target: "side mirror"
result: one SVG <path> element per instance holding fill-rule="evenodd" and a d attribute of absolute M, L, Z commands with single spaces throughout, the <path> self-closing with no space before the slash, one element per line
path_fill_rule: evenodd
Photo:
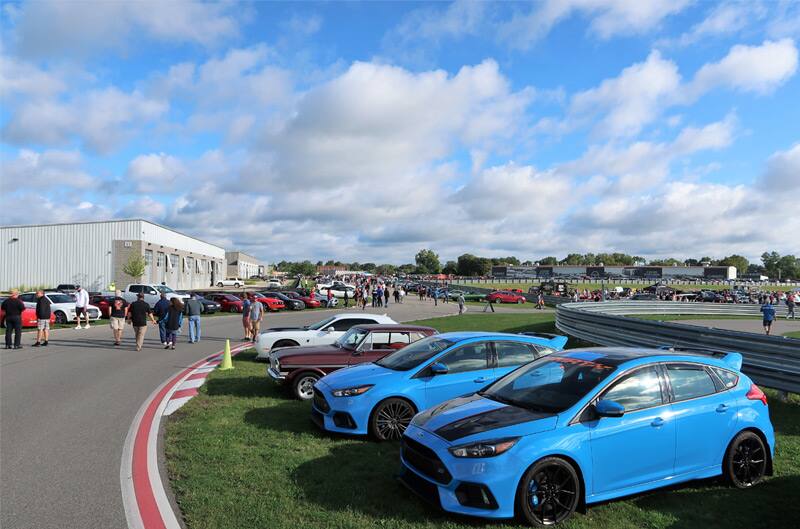
<path fill-rule="evenodd" d="M 600 417 L 622 417 L 625 411 L 622 405 L 615 401 L 600 399 L 595 405 L 595 410 Z"/>
<path fill-rule="evenodd" d="M 431 372 L 435 375 L 440 375 L 447 374 L 449 370 L 445 364 L 439 362 L 435 362 L 430 366 Z"/>
<path fill-rule="evenodd" d="M 324 332 L 328 333 L 333 331 L 335 329 L 332 326 L 330 327 L 328 327 L 324 329 L 323 328 L 323 333 Z"/>

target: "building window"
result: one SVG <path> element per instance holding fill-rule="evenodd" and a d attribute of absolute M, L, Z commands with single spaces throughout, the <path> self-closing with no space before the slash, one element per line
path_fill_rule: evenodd
<path fill-rule="evenodd" d="M 145 250 L 144 256 L 145 260 L 146 266 L 150 267 L 152 264 L 153 256 L 153 252 L 150 250 Z"/>
<path fill-rule="evenodd" d="M 178 261 L 179 257 L 177 254 L 170 254 L 169 257 L 169 261 L 170 267 L 171 269 L 175 269 L 178 265 Z"/>
<path fill-rule="evenodd" d="M 163 267 L 165 262 L 165 254 L 162 252 L 158 252 L 156 266 L 159 267 Z"/>

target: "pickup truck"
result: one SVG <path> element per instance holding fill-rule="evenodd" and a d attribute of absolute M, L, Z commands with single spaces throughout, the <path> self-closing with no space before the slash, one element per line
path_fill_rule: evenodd
<path fill-rule="evenodd" d="M 165 292 L 167 299 L 178 297 L 184 302 L 189 298 L 189 294 L 181 294 L 176 292 L 166 285 L 148 284 L 130 284 L 122 294 L 122 296 L 129 304 L 136 300 L 138 294 L 143 292 L 145 300 L 152 308 L 160 298 L 160 293 Z"/>
<path fill-rule="evenodd" d="M 217 281 L 216 286 L 219 287 L 228 287 L 232 286 L 238 288 L 245 285 L 245 280 L 240 278 L 228 278 L 222 279 Z"/>

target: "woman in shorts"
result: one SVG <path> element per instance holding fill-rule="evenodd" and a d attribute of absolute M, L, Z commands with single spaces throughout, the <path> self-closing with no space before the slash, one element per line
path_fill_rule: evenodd
<path fill-rule="evenodd" d="M 252 338 L 252 328 L 250 320 L 250 308 L 251 302 L 247 295 L 242 295 L 242 315 L 243 319 L 242 322 L 245 334 L 243 340 L 248 341 Z"/>

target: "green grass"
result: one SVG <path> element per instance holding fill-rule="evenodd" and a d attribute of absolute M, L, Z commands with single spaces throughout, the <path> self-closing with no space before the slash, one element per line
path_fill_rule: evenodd
<path fill-rule="evenodd" d="M 793 331 L 785 333 L 784 332 L 784 336 L 790 337 L 792 338 L 796 338 L 800 339 L 800 331 Z"/>
<path fill-rule="evenodd" d="M 498 281 L 485 283 L 481 282 L 470 282 L 456 283 L 461 286 L 486 288 L 491 289 L 502 289 L 517 288 L 521 289 L 526 293 L 531 286 L 539 286 L 542 281 L 538 280 L 532 283 L 530 282 L 517 282 L 513 281 L 503 282 Z M 705 289 L 706 290 L 726 290 L 730 288 L 730 285 L 718 284 L 701 284 L 684 284 L 674 285 L 674 289 L 686 291 Z M 617 286 L 639 290 L 644 288 L 659 281 L 654 279 L 651 283 L 633 284 L 610 281 L 604 283 L 605 288 L 609 289 Z M 602 287 L 600 282 L 584 282 L 567 285 L 571 289 L 581 289 L 598 290 Z M 779 286 L 765 286 L 764 290 L 776 291 L 774 290 L 785 291 L 791 290 L 797 287 L 785 285 Z"/>
<path fill-rule="evenodd" d="M 761 316 L 735 315 L 727 315 L 723 314 L 715 315 L 695 315 L 687 314 L 683 315 L 677 314 L 650 314 L 646 315 L 638 314 L 626 315 L 632 318 L 644 320 L 669 321 L 690 320 L 760 320 Z"/>
<path fill-rule="evenodd" d="M 214 371 L 198 396 L 167 420 L 165 438 L 168 474 L 189 529 L 312 528 L 351 529 L 501 529 L 519 526 L 514 522 L 488 522 L 449 515 L 433 509 L 402 488 L 393 478 L 398 468 L 398 446 L 394 443 L 378 444 L 368 440 L 324 435 L 309 421 L 309 404 L 293 400 L 264 376 L 264 364 L 254 363 L 252 352 L 236 356 L 234 371 Z M 671 529 L 726 529 L 791 526 L 800 516 L 797 491 L 800 486 L 800 400 L 794 395 L 790 403 L 780 403 L 770 391 L 770 413 L 778 435 L 774 477 L 749 491 L 734 490 L 716 481 L 697 482 L 591 507 L 586 515 L 577 514 L 564 528 L 632 529 L 636 528 Z M 414 322 L 432 325 L 444 332 L 458 330 L 553 331 L 552 314 L 496 314 L 471 314 Z"/>

